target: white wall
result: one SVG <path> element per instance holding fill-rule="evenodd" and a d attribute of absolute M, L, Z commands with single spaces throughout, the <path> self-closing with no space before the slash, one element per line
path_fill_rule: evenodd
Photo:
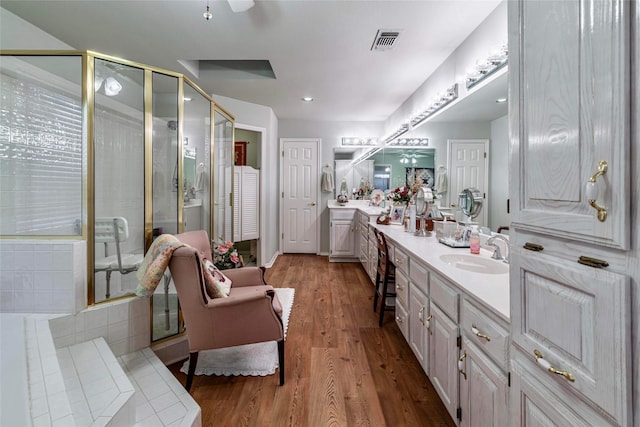
<path fill-rule="evenodd" d="M 74 48 L 64 43 L 5 9 L 0 7 L 0 49 L 5 50 L 15 50 L 28 49 L 47 50 L 54 49 L 69 50 Z"/>
<path fill-rule="evenodd" d="M 321 166 L 328 164 L 334 166 L 334 148 L 341 146 L 341 137 L 356 137 L 379 136 L 382 132 L 382 122 L 346 122 L 312 121 L 284 119 L 279 121 L 279 138 L 321 138 Z M 321 215 L 320 250 L 321 254 L 328 255 L 329 249 L 329 212 L 327 206 L 328 200 L 333 199 L 335 193 L 321 193 Z M 317 181 L 320 186 L 320 174 Z"/>

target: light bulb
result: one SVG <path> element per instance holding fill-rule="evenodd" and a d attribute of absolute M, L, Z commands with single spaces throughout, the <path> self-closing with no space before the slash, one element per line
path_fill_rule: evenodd
<path fill-rule="evenodd" d="M 206 10 L 203 14 L 203 16 L 207 21 L 212 19 L 213 16 L 211 12 L 210 11 L 209 5 L 206 6 Z"/>
<path fill-rule="evenodd" d="M 108 77 L 104 82 L 104 87 L 105 95 L 110 96 L 114 96 L 118 94 L 121 90 L 122 86 L 116 79 L 112 77 Z"/>

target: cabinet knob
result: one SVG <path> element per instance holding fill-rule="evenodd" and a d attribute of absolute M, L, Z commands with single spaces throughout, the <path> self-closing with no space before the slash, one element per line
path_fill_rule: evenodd
<path fill-rule="evenodd" d="M 403 323 L 403 319 L 399 316 L 396 316 L 396 321 L 399 323 Z"/>
<path fill-rule="evenodd" d="M 597 199 L 599 195 L 599 189 L 597 183 L 597 178 L 606 174 L 608 169 L 608 165 L 606 161 L 602 160 L 599 163 L 597 172 L 589 178 L 587 182 L 585 192 L 589 205 L 594 208 L 597 212 L 597 217 L 599 221 L 604 222 L 607 217 L 607 212 L 606 208 L 602 206 L 597 203 Z"/>
<path fill-rule="evenodd" d="M 576 380 L 573 374 L 567 371 L 562 371 L 555 368 L 546 360 L 544 359 L 542 354 L 539 350 L 535 349 L 534 354 L 539 365 L 540 365 L 545 369 L 552 373 L 562 376 L 572 383 Z"/>

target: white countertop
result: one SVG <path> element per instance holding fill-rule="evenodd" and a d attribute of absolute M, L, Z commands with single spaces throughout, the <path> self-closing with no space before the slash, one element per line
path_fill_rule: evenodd
<path fill-rule="evenodd" d="M 346 204 L 342 205 L 335 200 L 329 200 L 327 205 L 329 209 L 357 209 L 361 211 L 370 216 L 382 214 L 386 209 L 381 207 L 375 206 L 371 206 L 369 200 L 349 200 Z"/>
<path fill-rule="evenodd" d="M 491 274 L 477 273 L 457 268 L 440 260 L 440 256 L 446 254 L 470 254 L 469 248 L 452 248 L 438 242 L 435 235 L 428 237 L 420 237 L 405 231 L 401 225 L 380 225 L 372 220 L 369 224 L 379 229 L 398 246 L 425 264 L 432 270 L 447 278 L 462 290 L 471 295 L 482 302 L 505 320 L 510 321 L 510 307 L 509 274 Z M 380 207 L 370 206 L 368 200 L 351 200 L 343 205 L 338 204 L 336 200 L 328 200 L 328 209 L 356 209 L 371 216 L 380 215 L 385 209 Z M 476 256 L 488 259 L 495 263 L 500 261 L 491 260 L 492 252 L 482 248 L 480 254 Z"/>
<path fill-rule="evenodd" d="M 509 274 L 491 274 L 477 273 L 459 269 L 440 260 L 440 256 L 446 254 L 470 254 L 469 248 L 452 248 L 438 242 L 435 235 L 428 237 L 420 237 L 405 231 L 401 225 L 380 225 L 371 221 L 371 225 L 379 229 L 391 240 L 412 256 L 418 258 L 434 271 L 454 282 L 458 287 L 483 302 L 500 316 L 509 321 L 510 313 Z M 480 254 L 475 256 L 489 259 L 493 262 L 501 262 L 490 259 L 492 252 L 482 248 Z"/>

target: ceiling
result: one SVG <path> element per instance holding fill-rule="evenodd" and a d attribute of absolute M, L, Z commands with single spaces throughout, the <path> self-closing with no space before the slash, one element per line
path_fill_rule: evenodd
<path fill-rule="evenodd" d="M 412 0 L 408 1 L 328 0 L 258 0 L 252 8 L 242 12 L 233 12 L 226 0 L 211 1 L 212 20 L 203 19 L 207 1 L 173 0 L 163 1 L 43 0 L 2 0 L 1 6 L 78 50 L 90 50 L 185 74 L 206 92 L 271 107 L 279 119 L 343 121 L 383 121 L 397 109 L 483 20 L 497 7 L 501 0 Z M 391 50 L 372 52 L 371 48 L 378 29 L 401 30 Z M 313 103 L 301 102 L 303 96 L 314 97 Z M 202 63 L 197 61 L 229 61 Z"/>

